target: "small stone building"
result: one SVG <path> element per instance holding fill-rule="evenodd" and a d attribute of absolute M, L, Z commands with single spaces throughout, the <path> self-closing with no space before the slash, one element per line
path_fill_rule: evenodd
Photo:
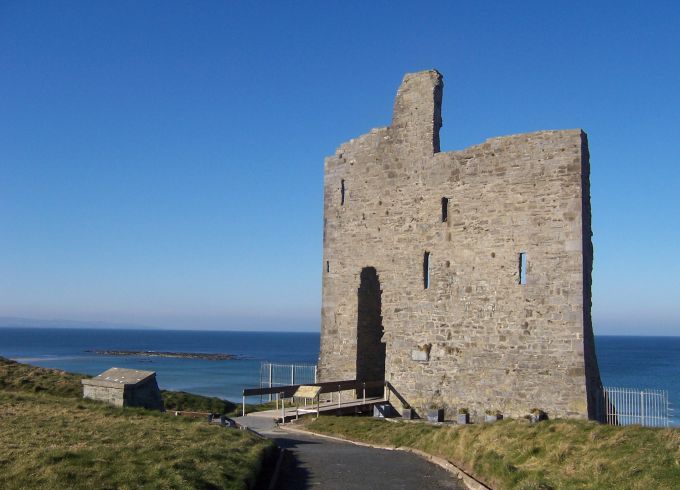
<path fill-rule="evenodd" d="M 103 401 L 118 407 L 139 407 L 156 410 L 164 410 L 163 402 L 156 379 L 156 373 L 152 371 L 126 369 L 113 367 L 93 378 L 82 380 L 83 390 L 83 397 L 95 400 Z"/>
<path fill-rule="evenodd" d="M 402 398 L 419 411 L 430 405 L 445 407 L 450 416 L 459 408 L 467 407 L 477 419 L 487 410 L 499 410 L 507 416 L 521 416 L 536 406 L 557 417 L 598 418 L 597 400 L 601 385 L 591 323 L 591 274 L 593 257 L 589 179 L 589 154 L 586 134 L 580 129 L 542 131 L 494 138 L 460 151 L 440 152 L 439 135 L 444 78 L 436 70 L 407 74 L 397 94 L 391 126 L 375 129 L 342 145 L 325 162 L 324 197 L 324 236 L 322 319 L 319 380 L 389 381 Z"/>

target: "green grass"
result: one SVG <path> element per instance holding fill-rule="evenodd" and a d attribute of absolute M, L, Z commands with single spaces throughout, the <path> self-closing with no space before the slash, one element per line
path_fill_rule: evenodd
<path fill-rule="evenodd" d="M 436 426 L 423 423 L 391 422 L 366 417 L 322 417 L 307 424 L 308 429 L 316 432 L 380 445 L 414 448 L 450 461 L 495 489 L 676 489 L 680 488 L 680 429 L 650 429 L 637 426 L 617 427 L 576 420 L 555 420 L 532 424 L 522 420 L 463 426 Z"/>
<path fill-rule="evenodd" d="M 175 410 L 179 410 L 216 413 L 223 414 L 232 417 L 242 415 L 242 406 L 229 401 L 214 397 L 209 397 L 183 392 L 161 390 L 166 410 L 170 411 Z M 246 414 L 259 411 L 268 410 L 275 408 L 275 402 L 269 402 L 261 404 L 246 404 L 245 409 Z"/>
<path fill-rule="evenodd" d="M 82 394 L 81 378 L 82 379 L 90 376 L 69 373 L 58 370 L 41 368 L 19 363 L 0 357 L 0 390 L 7 391 L 17 391 L 42 393 L 73 398 L 80 398 Z"/>
<path fill-rule="evenodd" d="M 14 489 L 33 488 L 121 488 L 252 488 L 259 472 L 263 459 L 273 448 L 273 443 L 244 431 L 223 428 L 200 419 L 191 419 L 138 409 L 121 409 L 81 398 L 81 376 L 24 365 L 0 359 L 0 488 Z M 214 407 L 214 399 L 178 393 L 174 401 L 188 403 L 192 410 Z"/>
<path fill-rule="evenodd" d="M 235 415 L 239 408 L 235 403 L 215 397 L 209 397 L 183 392 L 178 392 L 165 390 L 161 390 L 161 392 L 166 410 L 171 411 L 177 410 L 183 411 L 207 412 L 231 415 Z"/>
<path fill-rule="evenodd" d="M 16 362 L 0 357 L 0 390 L 4 390 L 43 393 L 80 399 L 82 395 L 81 379 L 91 377 L 83 374 L 70 373 L 54 369 L 42 368 Z M 224 414 L 228 416 L 236 416 L 241 415 L 242 409 L 241 405 L 215 397 L 210 397 L 183 392 L 164 390 L 160 390 L 167 411 L 182 411 L 205 412 Z M 246 404 L 246 413 L 274 408 L 274 402 L 258 405 Z"/>

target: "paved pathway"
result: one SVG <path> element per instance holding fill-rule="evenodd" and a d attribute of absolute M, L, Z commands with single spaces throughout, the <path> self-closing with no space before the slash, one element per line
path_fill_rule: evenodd
<path fill-rule="evenodd" d="M 405 452 L 370 448 L 286 430 L 275 427 L 272 420 L 256 416 L 238 417 L 238 422 L 249 427 L 267 437 L 274 439 L 279 446 L 287 449 L 287 455 L 281 470 L 278 488 L 282 490 L 319 488 L 332 490 L 337 489 L 415 489 L 419 490 L 438 489 L 465 489 L 454 476 L 445 470 L 413 454 Z"/>

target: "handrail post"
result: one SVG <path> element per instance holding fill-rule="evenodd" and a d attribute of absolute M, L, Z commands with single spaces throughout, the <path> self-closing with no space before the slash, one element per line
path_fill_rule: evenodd
<path fill-rule="evenodd" d="M 273 370 L 273 365 L 270 361 L 269 366 L 269 388 L 272 388 Z M 272 399 L 272 395 L 273 394 L 269 393 L 269 400 L 271 403 Z"/>
<path fill-rule="evenodd" d="M 245 416 L 245 394 L 242 399 L 242 416 Z"/>
<path fill-rule="evenodd" d="M 340 409 L 341 405 L 341 385 L 338 385 L 338 409 Z"/>
<path fill-rule="evenodd" d="M 285 424 L 285 399 L 283 395 L 285 395 L 285 393 L 281 393 L 282 396 L 280 396 L 281 400 L 282 419 L 282 424 Z"/>
<path fill-rule="evenodd" d="M 366 402 L 366 382 L 363 382 L 363 404 L 367 403 Z"/>

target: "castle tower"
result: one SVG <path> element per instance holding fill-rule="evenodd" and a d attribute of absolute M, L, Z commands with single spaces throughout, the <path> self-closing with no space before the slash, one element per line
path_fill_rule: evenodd
<path fill-rule="evenodd" d="M 462 406 L 479 415 L 490 408 L 511 416 L 521 416 L 534 406 L 545 410 L 552 417 L 596 418 L 596 398 L 600 385 L 591 321 L 591 284 L 592 254 L 587 136 L 580 130 L 545 131 L 490 139 L 482 144 L 459 151 L 439 153 L 443 82 L 441 74 L 433 70 L 406 75 L 397 94 L 391 126 L 377 129 L 344 144 L 325 163 L 324 192 L 324 248 L 321 347 L 318 374 L 322 381 L 357 379 L 367 381 L 386 379 L 411 406 L 421 409 L 430 404 L 444 406 L 451 412 Z"/>

